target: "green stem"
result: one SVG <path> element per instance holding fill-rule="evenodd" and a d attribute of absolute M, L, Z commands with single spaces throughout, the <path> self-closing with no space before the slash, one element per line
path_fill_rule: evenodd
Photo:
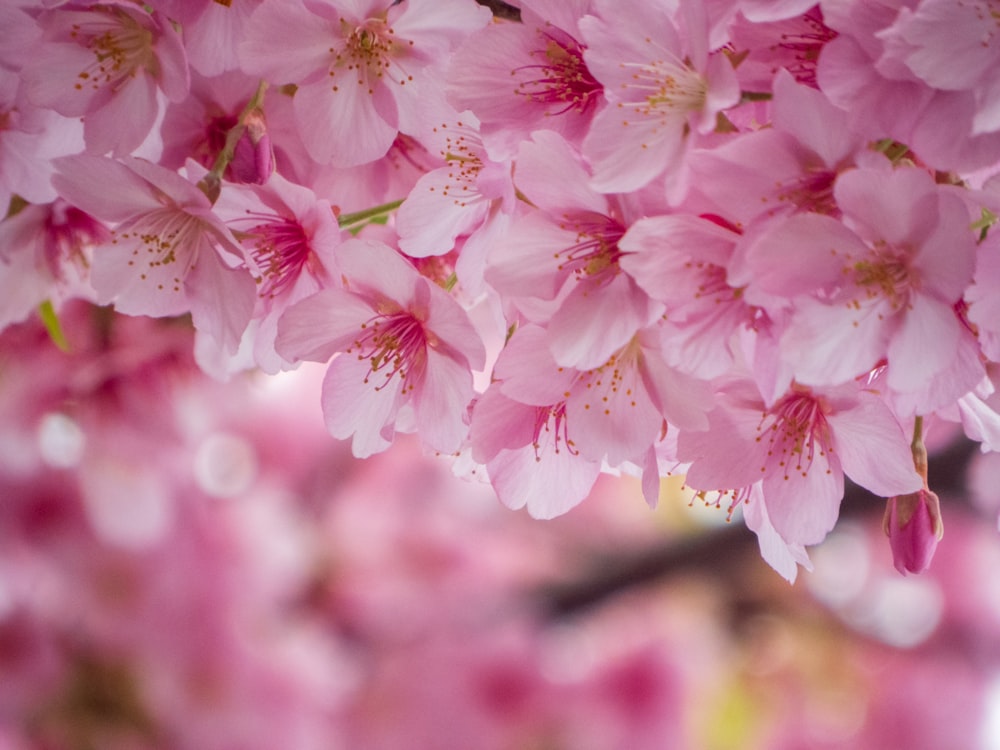
<path fill-rule="evenodd" d="M 68 353 L 70 348 L 51 300 L 45 300 L 39 306 L 39 314 L 44 325 L 53 343 L 62 351 Z"/>
<path fill-rule="evenodd" d="M 402 204 L 404 199 L 400 199 L 357 212 L 341 215 L 338 219 L 338 223 L 341 228 L 349 227 L 351 225 L 370 220 L 386 215 L 399 208 Z"/>

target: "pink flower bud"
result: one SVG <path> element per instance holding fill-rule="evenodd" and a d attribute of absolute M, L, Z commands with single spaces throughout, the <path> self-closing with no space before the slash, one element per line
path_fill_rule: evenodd
<path fill-rule="evenodd" d="M 230 176 L 233 181 L 246 184 L 266 184 L 274 170 L 274 154 L 263 113 L 258 109 L 253 109 L 242 119 L 245 129 L 235 145 L 233 159 L 229 166 Z"/>
<path fill-rule="evenodd" d="M 939 541 L 943 535 L 943 523 L 941 517 L 939 499 L 935 493 L 924 487 L 917 492 L 888 499 L 882 527 L 889 538 L 895 566 L 902 574 L 923 572 L 929 567 Z"/>

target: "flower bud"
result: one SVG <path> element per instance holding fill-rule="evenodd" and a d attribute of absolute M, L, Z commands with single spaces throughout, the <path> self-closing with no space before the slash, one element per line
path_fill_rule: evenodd
<path fill-rule="evenodd" d="M 917 492 L 888 499 L 882 528 L 889 538 L 895 566 L 901 574 L 924 572 L 929 566 L 939 541 L 944 534 L 938 495 L 924 488 Z"/>
<path fill-rule="evenodd" d="M 233 158 L 229 166 L 230 176 L 233 181 L 246 184 L 266 184 L 274 170 L 274 152 L 262 111 L 256 108 L 250 110 L 243 118 L 244 131 L 235 145 Z"/>

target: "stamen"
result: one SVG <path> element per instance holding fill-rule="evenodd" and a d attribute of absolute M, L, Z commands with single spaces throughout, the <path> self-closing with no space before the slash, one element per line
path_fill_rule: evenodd
<path fill-rule="evenodd" d="M 426 360 L 427 338 L 421 322 L 409 313 L 400 312 L 387 315 L 377 315 L 362 324 L 360 335 L 346 351 L 356 354 L 358 361 L 369 360 L 370 366 L 364 380 L 365 384 L 377 372 L 383 371 L 385 380 L 374 388 L 379 391 L 386 387 L 396 375 L 402 380 L 421 372 Z M 414 382 L 401 385 L 403 392 L 415 389 Z"/>
<path fill-rule="evenodd" d="M 546 110 L 546 116 L 560 115 L 572 111 L 582 114 L 596 106 L 602 87 L 591 75 L 583 59 L 583 48 L 571 37 L 557 38 L 556 34 L 541 32 L 546 43 L 544 49 L 533 50 L 532 55 L 545 61 L 512 69 L 511 74 L 521 79 L 513 92 L 533 102 L 553 105 L 559 109 Z"/>

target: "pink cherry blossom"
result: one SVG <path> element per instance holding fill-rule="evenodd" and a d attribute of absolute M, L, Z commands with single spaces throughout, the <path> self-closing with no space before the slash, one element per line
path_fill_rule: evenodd
<path fill-rule="evenodd" d="M 727 280 L 727 269 L 740 235 L 710 220 L 685 214 L 642 218 L 634 223 L 618 243 L 623 253 L 620 264 L 649 296 L 664 303 L 666 311 L 659 330 L 664 342 L 664 353 L 671 365 L 699 377 L 712 378 L 729 371 L 735 362 L 736 332 L 754 326 L 759 311 L 744 301 L 742 289 L 731 286 Z"/>
<path fill-rule="evenodd" d="M 43 41 L 23 70 L 28 98 L 38 106 L 48 107 L 68 117 L 83 117 L 87 150 L 98 155 L 113 151 L 116 156 L 129 154 L 141 144 L 150 132 L 159 111 L 158 95 L 162 93 L 171 101 L 181 101 L 188 94 L 189 74 L 184 49 L 179 36 L 169 21 L 157 13 L 148 13 L 131 3 L 109 2 L 96 5 L 66 4 L 40 14 L 39 23 L 43 30 Z"/>
<path fill-rule="evenodd" d="M 246 253 L 248 262 L 257 275 L 257 299 L 248 335 L 253 339 L 253 361 L 266 372 L 273 374 L 289 365 L 273 351 L 278 319 L 289 306 L 335 283 L 337 272 L 332 250 L 340 243 L 340 232 L 330 203 L 320 199 L 309 189 L 284 180 L 280 175 L 274 175 L 266 186 L 251 188 L 226 186 L 216 207 L 217 212 L 241 243 Z"/>
<path fill-rule="evenodd" d="M 795 386 L 772 406 L 766 406 L 754 386 L 743 380 L 725 385 L 718 393 L 716 408 L 709 414 L 707 431 L 683 431 L 679 437 L 678 458 L 691 464 L 685 479 L 690 486 L 700 491 L 739 490 L 760 481 L 769 521 L 787 544 L 809 545 L 820 542 L 835 525 L 844 489 L 844 474 L 879 496 L 889 496 L 919 490 L 922 480 L 915 470 L 907 441 L 896 419 L 878 396 L 853 385 L 821 390 Z"/>
<path fill-rule="evenodd" d="M 361 458 L 386 449 L 391 442 L 404 407 L 412 408 L 415 427 L 430 447 L 445 454 L 458 450 L 468 428 L 464 414 L 473 396 L 471 369 L 482 369 L 485 358 L 483 344 L 464 311 L 441 289 L 423 277 L 393 249 L 377 241 L 350 240 L 335 248 L 335 259 L 345 281 L 345 288 L 328 288 L 291 306 L 278 322 L 277 352 L 288 361 L 305 360 L 324 361 L 336 354 L 324 380 L 323 407 L 328 429 L 337 438 L 353 437 L 353 452 Z"/>
<path fill-rule="evenodd" d="M 596 115 L 582 147 L 594 170 L 592 185 L 600 191 L 621 192 L 642 187 L 665 171 L 676 171 L 697 135 L 711 132 L 716 127 L 716 115 L 739 102 L 739 89 L 731 63 L 723 54 L 709 54 L 707 21 L 700 3 L 684 1 L 675 17 L 672 4 L 664 1 L 619 3 L 608 0 L 595 0 L 595 15 L 583 18 L 579 24 L 587 46 L 584 58 L 591 73 L 603 85 L 609 105 Z"/>
<path fill-rule="evenodd" d="M 386 154 L 400 129 L 411 134 L 426 127 L 419 114 L 421 86 L 434 86 L 437 80 L 432 69 L 468 33 L 486 24 L 490 15 L 485 8 L 460 0 L 408 0 L 400 5 L 382 0 L 330 0 L 320 3 L 306 3 L 301 0 L 265 0 L 252 16 L 240 54 L 243 70 L 281 85 L 295 83 L 294 109 L 301 136 L 311 156 L 320 163 L 347 167 L 370 162 Z"/>
<path fill-rule="evenodd" d="M 972 277 L 975 247 L 965 207 L 952 195 L 937 188 L 928 174 L 916 168 L 860 169 L 843 173 L 834 187 L 835 198 L 844 215 L 843 223 L 825 215 L 799 214 L 773 224 L 750 241 L 746 257 L 754 288 L 791 300 L 794 310 L 781 341 L 782 352 L 800 382 L 812 385 L 834 385 L 864 374 L 886 358 L 890 365 L 888 386 L 897 391 L 917 391 L 953 363 L 963 326 L 953 309 Z M 937 342 L 933 348 L 926 347 L 928 339 Z"/>
<path fill-rule="evenodd" d="M 252 313 L 255 286 L 247 269 L 242 266 L 242 250 L 228 228 L 214 214 L 208 198 L 196 186 L 174 172 L 143 160 L 130 157 L 122 161 L 87 155 L 59 158 L 53 183 L 65 200 L 112 225 L 112 239 L 95 248 L 90 279 L 101 303 L 113 302 L 120 312 L 136 315 L 169 316 L 191 312 L 195 327 L 211 336 L 223 350 L 234 352 Z"/>
<path fill-rule="evenodd" d="M 451 125 L 444 123 L 434 128 L 427 142 L 436 141 L 440 144 L 438 152 L 445 165 L 432 170 L 418 179 L 397 214 L 396 221 L 400 250 L 414 258 L 445 254 L 453 249 L 459 235 L 471 235 L 481 230 L 489 232 L 489 225 L 498 219 L 498 214 L 511 211 L 515 200 L 510 160 L 495 161 L 491 159 L 474 124 L 460 121 Z"/>
<path fill-rule="evenodd" d="M 502 503 L 515 510 L 526 507 L 531 517 L 545 519 L 564 514 L 580 503 L 589 494 L 601 471 L 601 463 L 581 456 L 570 437 L 565 401 L 545 407 L 523 404 L 505 397 L 498 385 L 490 388 L 476 402 L 472 418 L 469 438 L 475 460 L 485 465 L 492 485 Z"/>
<path fill-rule="evenodd" d="M 619 263 L 622 253 L 618 245 L 636 211 L 623 200 L 596 192 L 587 186 L 589 173 L 580 157 L 562 137 L 551 131 L 538 131 L 520 146 L 516 172 L 518 189 L 537 207 L 536 211 L 516 215 L 508 232 L 487 260 L 486 279 L 497 291 L 513 300 L 520 298 L 547 300 L 558 299 L 546 322 L 553 354 L 560 365 L 586 369 L 600 366 L 639 331 L 652 323 L 662 312 L 662 306 L 649 297 Z"/>
<path fill-rule="evenodd" d="M 51 204 L 29 205 L 0 223 L 0 327 L 22 320 L 44 300 L 53 298 L 60 299 L 76 296 L 94 297 L 89 285 L 87 270 L 90 264 L 93 247 L 110 240 L 110 232 L 105 226 L 90 216 L 60 199 Z"/>
<path fill-rule="evenodd" d="M 572 143 L 580 143 L 602 100 L 603 87 L 591 75 L 585 63 L 578 22 L 591 8 L 591 0 L 575 0 L 571 2 L 523 2 L 520 23 L 497 22 L 470 36 L 452 57 L 447 89 L 449 100 L 458 110 L 469 109 L 480 119 L 482 135 L 501 153 L 515 154 L 518 142 L 527 139 L 533 130 L 544 129 L 557 131 Z"/>
<path fill-rule="evenodd" d="M 838 174 L 868 157 L 880 158 L 873 154 L 864 154 L 869 144 L 864 135 L 851 127 L 847 113 L 836 107 L 818 91 L 796 82 L 786 70 L 780 70 L 773 80 L 773 99 L 770 104 L 773 127 L 739 134 L 726 142 L 692 152 L 689 157 L 691 190 L 684 205 L 687 210 L 715 213 L 742 227 L 748 227 L 754 220 L 786 213 L 806 211 L 839 216 L 839 210 L 834 199 L 833 186 Z"/>

